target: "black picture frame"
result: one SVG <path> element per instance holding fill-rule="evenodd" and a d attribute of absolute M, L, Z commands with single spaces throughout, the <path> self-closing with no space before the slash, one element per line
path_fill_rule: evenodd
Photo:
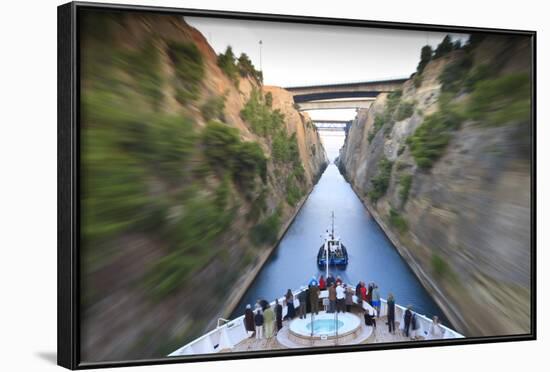
<path fill-rule="evenodd" d="M 79 2 L 71 2 L 58 7 L 58 199 L 58 313 L 57 353 L 59 365 L 71 369 L 146 365 L 281 356 L 292 356 L 309 354 L 346 352 L 387 349 L 476 344 L 498 342 L 536 340 L 536 138 L 536 31 L 393 22 L 352 19 L 342 19 L 208 10 Z M 79 285 L 80 191 L 80 148 L 79 109 L 80 95 L 79 62 L 79 30 L 78 15 L 81 10 L 90 8 L 117 11 L 147 12 L 218 18 L 284 22 L 332 26 L 346 26 L 401 30 L 473 33 L 477 32 L 504 35 L 522 35 L 530 38 L 532 57 L 531 111 L 532 115 L 531 158 L 531 333 L 522 335 L 485 337 L 470 337 L 463 339 L 428 341 L 417 343 L 389 343 L 295 349 L 199 355 L 158 359 L 152 359 L 82 363 L 79 356 L 80 344 Z"/>

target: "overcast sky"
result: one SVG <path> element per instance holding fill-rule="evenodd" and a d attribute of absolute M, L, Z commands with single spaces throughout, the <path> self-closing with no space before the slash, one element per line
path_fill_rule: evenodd
<path fill-rule="evenodd" d="M 408 77 L 414 72 L 418 63 L 421 48 L 428 43 L 434 47 L 441 42 L 445 34 L 432 32 L 378 29 L 255 21 L 233 20 L 197 17 L 185 17 L 185 20 L 203 34 L 217 53 L 222 53 L 229 44 L 237 56 L 243 52 L 248 55 L 257 69 L 263 69 L 264 84 L 286 87 L 291 86 L 375 80 Z M 310 113 L 313 118 L 343 119 L 353 118 L 354 110 L 323 110 Z M 456 35 L 452 38 L 466 39 L 467 35 Z M 262 41 L 260 62 L 260 40 Z"/>

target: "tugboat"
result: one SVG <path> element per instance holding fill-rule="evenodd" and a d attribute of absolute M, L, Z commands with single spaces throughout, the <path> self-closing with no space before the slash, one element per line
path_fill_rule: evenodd
<path fill-rule="evenodd" d="M 346 247 L 342 243 L 340 238 L 335 236 L 334 229 L 334 211 L 331 216 L 332 220 L 331 232 L 327 231 L 325 237 L 325 242 L 320 246 L 317 258 L 317 263 L 320 268 L 327 268 L 328 272 L 328 266 L 336 266 L 344 268 L 348 265 L 348 255 Z"/>

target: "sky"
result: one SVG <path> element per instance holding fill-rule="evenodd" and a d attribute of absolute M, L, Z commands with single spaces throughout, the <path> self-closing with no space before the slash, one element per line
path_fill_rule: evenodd
<path fill-rule="evenodd" d="M 244 52 L 249 56 L 256 68 L 263 71 L 264 85 L 275 85 L 285 87 L 374 80 L 409 77 L 416 69 L 420 56 L 421 47 L 428 44 L 435 48 L 447 34 L 433 32 L 398 30 L 272 22 L 222 19 L 199 17 L 185 17 L 186 21 L 202 33 L 217 53 L 224 52 L 229 44 L 237 56 Z M 352 119 L 355 115 L 355 110 L 320 110 L 309 112 L 313 119 Z M 468 35 L 452 34 L 452 38 L 466 40 Z"/>

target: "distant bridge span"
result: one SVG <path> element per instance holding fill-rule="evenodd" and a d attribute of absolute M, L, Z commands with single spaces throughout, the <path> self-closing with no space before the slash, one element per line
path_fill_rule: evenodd
<path fill-rule="evenodd" d="M 360 82 L 303 86 L 289 87 L 284 88 L 291 93 L 294 97 L 295 102 L 298 103 L 316 100 L 343 98 L 353 98 L 366 97 L 375 98 L 378 94 L 390 92 L 401 89 L 403 84 L 408 78 L 401 78 L 397 79 Z"/>
<path fill-rule="evenodd" d="M 400 78 L 396 79 L 359 82 L 304 86 L 286 87 L 285 89 L 293 95 L 294 101 L 299 106 L 300 110 L 308 110 L 354 108 L 366 108 L 370 107 L 370 101 L 374 100 L 380 93 L 386 93 L 401 89 L 403 84 L 408 78 Z"/>
<path fill-rule="evenodd" d="M 352 121 L 350 120 L 312 120 L 313 123 L 317 129 L 332 131 L 347 131 L 351 125 Z"/>
<path fill-rule="evenodd" d="M 370 99 L 356 100 L 333 100 L 313 101 L 298 103 L 300 111 L 315 110 L 338 109 L 364 109 L 369 108 L 374 100 L 374 98 L 368 98 Z"/>

